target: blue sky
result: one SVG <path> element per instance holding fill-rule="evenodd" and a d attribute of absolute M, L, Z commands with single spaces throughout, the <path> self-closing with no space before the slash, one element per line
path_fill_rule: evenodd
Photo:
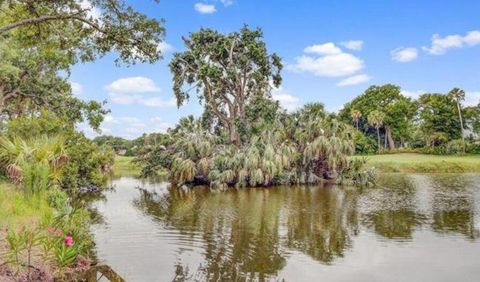
<path fill-rule="evenodd" d="M 102 125 L 102 132 L 131 139 L 139 136 L 144 132 L 164 131 L 175 124 L 180 117 L 190 114 L 199 115 L 203 109 L 195 99 L 179 109 L 175 107 L 171 88 L 172 84 L 168 64 L 173 52 L 184 50 L 181 37 L 202 27 L 210 27 L 226 33 L 238 30 L 245 24 L 263 29 L 269 51 L 278 53 L 282 58 L 285 67 L 282 73 L 283 81 L 281 88 L 273 91 L 274 98 L 278 99 L 285 108 L 292 110 L 308 102 L 323 102 L 329 111 L 337 111 L 342 105 L 363 92 L 369 85 L 391 83 L 401 86 L 406 95 L 415 97 L 424 92 L 446 92 L 454 87 L 462 87 L 467 93 L 466 105 L 480 102 L 480 23 L 479 19 L 480 1 L 352 1 L 252 0 L 163 0 L 158 4 L 149 0 L 129 0 L 129 4 L 152 17 L 165 19 L 167 32 L 164 59 L 153 65 L 143 64 L 127 67 L 117 67 L 114 63 L 115 53 L 95 62 L 75 66 L 70 79 L 76 95 L 84 99 L 108 100 L 107 106 L 111 111 Z M 87 136 L 94 137 L 94 133 L 85 126 L 81 125 Z"/>

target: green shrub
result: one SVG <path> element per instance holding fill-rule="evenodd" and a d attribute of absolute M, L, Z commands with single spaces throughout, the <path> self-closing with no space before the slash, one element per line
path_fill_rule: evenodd
<path fill-rule="evenodd" d="M 462 154 L 463 152 L 464 144 L 462 139 L 456 139 L 451 141 L 450 141 L 445 145 L 446 151 L 449 154 Z M 465 151 L 470 146 L 469 142 L 465 140 Z"/>
<path fill-rule="evenodd" d="M 40 117 L 21 117 L 8 122 L 0 151 L 0 156 L 2 160 L 0 167 L 3 173 L 10 171 L 10 178 L 15 182 L 25 182 L 29 191 L 34 189 L 43 190 L 45 186 L 53 186 L 58 184 L 67 191 L 75 192 L 79 186 L 93 184 L 102 188 L 106 183 L 107 178 L 114 160 L 114 152 L 106 148 L 101 148 L 85 137 L 82 133 L 76 132 L 72 125 L 67 124 L 50 112 L 42 111 Z M 45 185 L 44 177 L 47 172 L 45 166 L 37 163 L 46 163 L 50 166 L 49 179 L 50 183 Z"/>
<path fill-rule="evenodd" d="M 377 142 L 373 137 L 369 136 L 366 135 L 358 131 L 355 131 L 354 136 L 353 134 L 355 145 L 355 153 L 358 154 L 363 155 L 374 154 L 378 151 L 377 148 Z"/>

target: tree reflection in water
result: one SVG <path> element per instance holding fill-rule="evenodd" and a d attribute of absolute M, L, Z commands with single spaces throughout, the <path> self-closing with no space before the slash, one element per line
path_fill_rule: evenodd
<path fill-rule="evenodd" d="M 415 228 L 420 226 L 427 221 L 427 216 L 417 209 L 415 199 L 416 188 L 407 175 L 392 175 L 390 176 L 384 176 L 381 180 L 378 188 L 370 190 L 362 195 L 360 201 L 362 212 L 362 224 L 367 227 L 374 229 L 375 233 L 389 239 L 393 239 L 408 240 L 412 238 L 412 234 Z"/>
<path fill-rule="evenodd" d="M 186 234 L 200 232 L 205 243 L 205 265 L 200 269 L 207 280 L 237 280 L 257 278 L 261 280 L 276 273 L 284 267 L 288 248 L 297 249 L 322 262 L 329 263 L 338 256 L 342 256 L 346 248 L 350 246 L 350 235 L 359 231 L 355 206 L 355 190 L 348 191 L 338 188 L 299 188 L 289 188 L 267 189 L 250 189 L 220 193 L 210 193 L 205 189 L 196 189 L 192 192 L 173 188 L 167 193 L 160 195 L 141 189 L 141 196 L 134 201 L 135 205 L 146 213 L 165 224 Z M 280 234 L 283 228 L 287 234 Z M 185 270 L 185 267 L 176 267 L 180 269 Z"/>
<path fill-rule="evenodd" d="M 449 178 L 418 176 L 423 182 L 420 186 L 412 180 L 411 176 L 394 175 L 385 178 L 378 188 L 364 190 L 345 187 L 282 187 L 271 189 L 243 189 L 217 193 L 205 188 L 186 190 L 170 188 L 166 194 L 140 189 L 140 195 L 134 199 L 134 205 L 164 228 L 178 232 L 193 242 L 200 242 L 204 262 L 195 269 L 190 269 L 179 260 L 175 265 L 176 281 L 199 280 L 229 281 L 262 280 L 275 276 L 286 264 L 287 259 L 293 251 L 299 251 L 324 264 L 329 264 L 339 257 L 343 257 L 348 249 L 353 247 L 354 237 L 365 228 L 386 239 L 393 239 L 407 242 L 413 240 L 415 231 L 425 227 L 437 233 L 457 232 L 471 239 L 478 239 L 478 231 L 475 227 L 475 195 L 470 181 L 464 176 Z M 425 189 L 421 194 L 427 198 L 418 197 L 419 189 Z"/>
<path fill-rule="evenodd" d="M 475 239 L 479 237 L 479 230 L 475 228 L 474 213 L 475 197 L 473 183 L 474 180 L 469 177 L 457 175 L 443 175 L 431 179 L 433 190 L 433 211 L 434 211 L 432 227 L 436 232 L 443 233 L 453 232 L 461 234 L 471 239 Z"/>

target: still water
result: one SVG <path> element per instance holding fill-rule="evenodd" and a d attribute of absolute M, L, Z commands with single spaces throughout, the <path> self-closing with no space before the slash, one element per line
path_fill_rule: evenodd
<path fill-rule="evenodd" d="M 107 192 L 104 199 L 94 202 L 94 208 L 99 214 L 99 223 L 93 226 L 97 256 L 100 262 L 108 264 L 128 281 L 437 281 L 480 281 L 480 174 L 456 175 L 397 175 L 383 175 L 378 188 L 363 189 L 337 186 L 319 187 L 282 187 L 270 189 L 249 189 L 213 192 L 200 188 L 189 191 L 169 188 L 168 183 L 148 183 L 128 176 L 113 181 L 114 190 Z"/>

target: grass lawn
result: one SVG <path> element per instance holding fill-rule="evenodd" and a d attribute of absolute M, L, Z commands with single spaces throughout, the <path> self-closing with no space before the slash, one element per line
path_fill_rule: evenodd
<path fill-rule="evenodd" d="M 115 161 L 113 167 L 113 172 L 115 176 L 123 176 L 121 175 L 130 176 L 138 176 L 140 173 L 140 168 L 136 165 L 132 163 L 134 157 L 119 156 L 115 156 Z"/>
<path fill-rule="evenodd" d="M 407 153 L 409 154 L 390 154 L 366 156 L 367 160 L 367 164 L 376 168 L 381 172 L 407 172 L 430 173 L 443 173 L 466 172 L 480 172 L 480 155 L 454 156 L 444 156 Z M 364 156 L 355 156 L 355 158 L 361 158 Z"/>

